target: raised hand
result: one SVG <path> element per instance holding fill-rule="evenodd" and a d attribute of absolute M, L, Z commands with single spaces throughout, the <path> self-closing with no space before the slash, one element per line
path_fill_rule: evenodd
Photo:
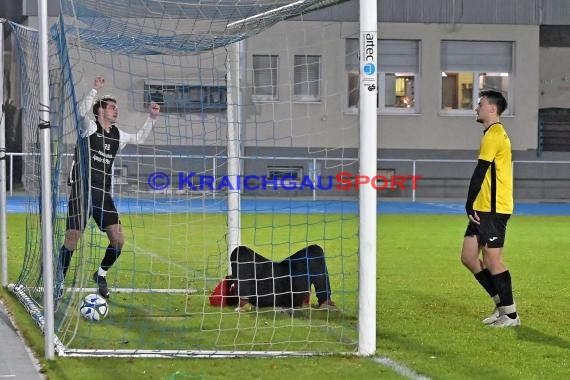
<path fill-rule="evenodd" d="M 152 101 L 149 106 L 149 113 L 151 118 L 156 119 L 157 115 L 158 117 L 160 113 L 160 105 L 157 103 L 153 101 Z"/>
<path fill-rule="evenodd" d="M 96 76 L 94 79 L 94 90 L 95 88 L 98 92 L 104 86 L 105 80 L 103 76 Z"/>

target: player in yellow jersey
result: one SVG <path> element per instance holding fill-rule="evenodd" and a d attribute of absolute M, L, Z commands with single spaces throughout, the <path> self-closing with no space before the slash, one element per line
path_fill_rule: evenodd
<path fill-rule="evenodd" d="M 479 94 L 479 101 L 476 110 L 477 122 L 483 124 L 484 130 L 479 152 L 478 163 L 471 178 L 466 205 L 466 210 L 469 220 L 462 247 L 461 261 L 474 275 L 477 280 L 493 299 L 496 307 L 492 314 L 483 320 L 484 324 L 494 327 L 511 327 L 520 325 L 520 319 L 517 313 L 513 297 L 510 272 L 502 260 L 502 253 L 505 239 L 507 222 L 513 211 L 513 184 L 511 144 L 505 129 L 499 120 L 500 116 L 507 107 L 507 103 L 501 92 L 486 90 Z"/>

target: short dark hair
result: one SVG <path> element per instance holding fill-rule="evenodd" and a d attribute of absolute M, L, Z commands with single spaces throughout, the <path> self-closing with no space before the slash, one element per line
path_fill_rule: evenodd
<path fill-rule="evenodd" d="M 98 118 L 98 112 L 101 107 L 104 109 L 107 107 L 107 103 L 110 102 L 117 103 L 117 101 L 114 97 L 110 96 L 103 96 L 105 97 L 98 98 L 95 102 L 93 106 L 93 113 L 96 119 Z"/>
<path fill-rule="evenodd" d="M 507 107 L 507 102 L 505 98 L 501 92 L 494 90 L 484 90 L 479 93 L 479 97 L 482 98 L 484 97 L 488 99 L 489 104 L 494 104 L 497 108 L 498 115 L 501 115 Z"/>

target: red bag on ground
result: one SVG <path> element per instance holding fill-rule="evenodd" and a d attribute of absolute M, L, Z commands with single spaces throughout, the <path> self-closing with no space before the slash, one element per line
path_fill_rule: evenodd
<path fill-rule="evenodd" d="M 237 288 L 236 285 L 235 280 L 226 277 L 217 284 L 209 298 L 211 306 L 233 306 L 238 304 Z"/>

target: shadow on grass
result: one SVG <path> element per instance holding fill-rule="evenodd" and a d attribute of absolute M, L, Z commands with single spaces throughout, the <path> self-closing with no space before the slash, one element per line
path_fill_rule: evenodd
<path fill-rule="evenodd" d="M 430 345 L 424 340 L 420 338 L 415 338 L 392 332 L 383 331 L 376 334 L 379 341 L 377 347 L 385 346 L 386 342 L 393 344 L 392 351 L 405 358 L 414 364 L 413 370 L 423 375 L 435 378 L 445 373 L 452 378 L 503 379 L 507 379 L 511 377 L 507 369 L 490 366 L 481 366 L 470 357 L 466 357 L 462 352 L 455 351 L 444 345 L 434 344 Z M 390 351 L 385 352 L 388 356 L 392 355 Z M 381 349 L 376 353 L 380 356 Z M 406 366 L 406 360 L 401 363 Z"/>
<path fill-rule="evenodd" d="M 377 334 L 378 342 L 382 343 L 384 341 L 390 342 L 399 346 L 406 347 L 407 351 L 413 352 L 420 353 L 426 356 L 436 356 L 440 357 L 446 355 L 446 349 L 438 346 L 427 344 L 416 339 L 408 337 L 404 335 L 392 332 L 382 331 L 378 331 Z"/>
<path fill-rule="evenodd" d="M 570 350 L 570 341 L 564 339 L 559 337 L 546 334 L 540 331 L 525 325 L 515 328 L 518 339 L 535 343 L 557 347 L 568 350 Z"/>

